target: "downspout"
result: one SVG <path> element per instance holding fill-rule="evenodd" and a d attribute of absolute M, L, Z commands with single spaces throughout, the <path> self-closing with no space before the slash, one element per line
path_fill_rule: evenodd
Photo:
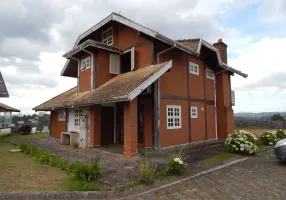
<path fill-rule="evenodd" d="M 206 93 L 206 78 L 207 80 L 206 73 L 206 68 L 207 70 L 205 63 L 203 63 L 203 70 L 204 74 L 203 72 L 204 80 L 204 104 L 205 120 L 205 140 L 209 139 L 208 138 L 208 132 L 207 127 L 208 129 L 207 125 L 208 121 L 207 120 L 207 113 L 206 98 L 207 98 Z"/>
<path fill-rule="evenodd" d="M 79 72 L 80 68 L 80 60 L 76 58 L 72 57 L 74 56 L 68 56 L 71 58 L 77 61 L 78 63 L 78 68 L 77 81 L 77 94 L 79 94 L 79 85 L 80 71 Z"/>
<path fill-rule="evenodd" d="M 191 119 L 190 104 L 190 82 L 189 78 L 190 80 L 189 71 L 189 54 L 186 53 L 186 61 L 187 77 L 187 86 L 188 102 L 188 120 L 189 136 L 189 143 L 191 143 Z"/>
<path fill-rule="evenodd" d="M 84 49 L 81 50 L 87 53 L 91 56 L 91 89 L 89 90 L 93 91 L 94 90 L 94 86 L 93 82 L 95 81 L 93 81 L 94 75 L 93 77 L 94 73 L 93 75 L 94 61 L 94 57 L 93 53 Z"/>

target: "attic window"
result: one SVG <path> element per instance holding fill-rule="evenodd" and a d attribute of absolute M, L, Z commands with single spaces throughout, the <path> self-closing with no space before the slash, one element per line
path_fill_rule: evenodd
<path fill-rule="evenodd" d="M 90 68 L 90 57 L 88 57 L 82 60 L 81 61 L 81 71 L 83 71 Z"/>
<path fill-rule="evenodd" d="M 108 29 L 102 32 L 102 43 L 107 44 L 105 45 L 111 46 L 113 43 L 113 30 L 112 28 L 108 28 Z"/>
<path fill-rule="evenodd" d="M 194 75 L 199 75 L 199 65 L 195 64 L 196 63 L 189 62 L 189 73 L 196 74 Z"/>
<path fill-rule="evenodd" d="M 206 75 L 208 79 L 214 80 L 215 79 L 215 75 L 213 71 L 209 69 L 206 69 Z"/>

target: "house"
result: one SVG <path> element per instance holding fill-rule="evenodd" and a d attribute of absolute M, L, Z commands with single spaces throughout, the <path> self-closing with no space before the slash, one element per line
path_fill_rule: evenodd
<path fill-rule="evenodd" d="M 0 103 L 0 134 L 3 133 L 9 133 L 11 132 L 12 122 L 12 112 L 19 112 L 21 111 L 17 109 L 9 106 L 2 103 Z M 4 80 L 1 71 L 0 73 L 0 97 L 9 97 L 9 94 Z"/>
<path fill-rule="evenodd" d="M 227 65 L 227 46 L 221 39 L 213 45 L 201 39 L 191 39 L 175 41 L 114 12 L 79 36 L 73 48 L 63 55 L 67 60 L 60 75 L 77 79 L 77 85 L 69 90 L 35 107 L 35 111 L 51 111 L 51 125 L 50 130 L 51 136 L 63 140 L 70 136 L 70 141 L 74 143 L 76 137 L 83 137 L 86 146 L 92 147 L 115 144 L 124 146 L 124 157 L 134 157 L 138 147 L 158 149 L 178 145 L 226 138 L 227 134 L 233 131 L 234 125 L 232 104 L 234 95 L 231 91 L 231 76 L 236 74 L 246 78 L 246 74 Z"/>

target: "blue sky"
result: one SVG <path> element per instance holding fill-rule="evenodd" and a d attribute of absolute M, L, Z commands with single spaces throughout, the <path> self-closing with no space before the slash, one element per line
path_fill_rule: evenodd
<path fill-rule="evenodd" d="M 151 28 L 173 39 L 201 38 L 213 44 L 221 37 L 228 46 L 228 64 L 233 67 L 249 74 L 249 78 L 245 79 L 236 75 L 232 79 L 232 87 L 236 92 L 236 105 L 233 111 L 241 112 L 286 111 L 286 68 L 285 64 L 286 40 L 286 0 L 155 0 L 63 0 L 9 0 L 2 3 L 0 7 L 0 20 L 1 24 L 0 39 L 0 69 L 7 85 L 11 97 L 0 101 L 14 107 L 21 109 L 23 113 L 33 113 L 32 108 L 49 99 L 75 86 L 77 80 L 59 76 L 66 60 L 61 56 L 73 47 L 78 35 L 90 28 L 112 12 L 119 12 L 123 15 L 143 25 Z"/>

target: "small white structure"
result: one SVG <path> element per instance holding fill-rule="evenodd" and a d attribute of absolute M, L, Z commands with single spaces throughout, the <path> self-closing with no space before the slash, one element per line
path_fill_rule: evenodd
<path fill-rule="evenodd" d="M 21 111 L 16 109 L 1 103 L 0 104 L 0 133 L 9 133 L 11 132 L 12 116 L 12 112 L 19 112 Z"/>
<path fill-rule="evenodd" d="M 49 130 L 48 126 L 43 126 L 42 133 L 48 133 L 49 131 Z"/>

